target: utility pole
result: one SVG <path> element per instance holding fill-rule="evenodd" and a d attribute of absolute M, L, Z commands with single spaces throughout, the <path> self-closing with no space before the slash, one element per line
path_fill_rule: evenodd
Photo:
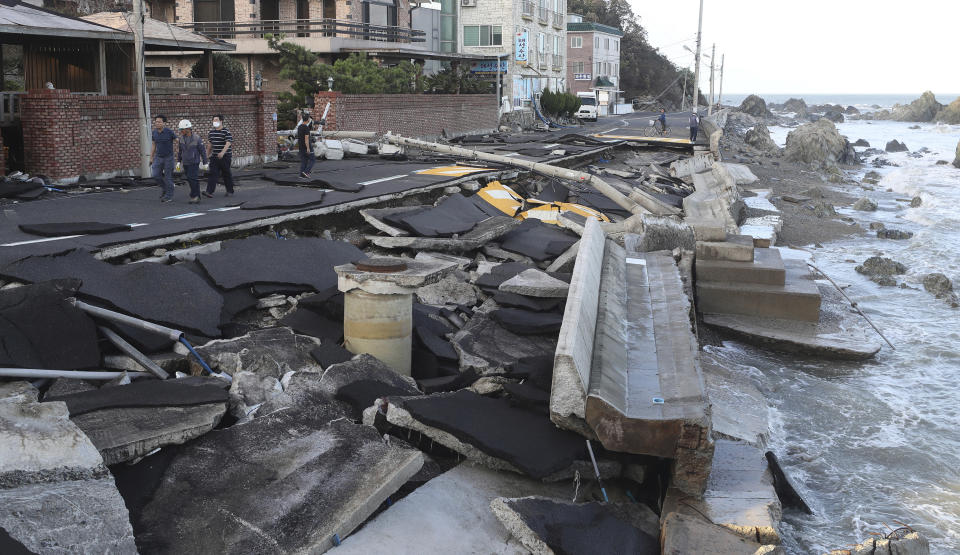
<path fill-rule="evenodd" d="M 717 102 L 718 106 L 722 105 L 722 90 L 724 70 L 725 58 L 725 54 L 723 54 L 721 60 L 720 76 L 720 80 L 718 96 Z"/>
<path fill-rule="evenodd" d="M 150 164 L 149 160 L 151 147 L 150 125 L 148 119 L 150 110 L 144 70 L 144 18 L 142 0 L 133 0 L 133 15 L 134 21 L 132 26 L 134 34 L 134 60 L 135 84 L 138 101 L 138 114 L 140 141 L 140 159 L 141 177 L 145 178 L 151 176 Z"/>
<path fill-rule="evenodd" d="M 500 59 L 502 55 L 498 53 L 497 58 L 496 89 L 497 113 L 498 119 L 496 125 L 499 129 L 502 104 L 501 93 L 501 63 Z"/>
<path fill-rule="evenodd" d="M 712 54 L 710 58 L 710 101 L 708 109 L 708 116 L 712 114 L 714 103 L 714 78 L 715 56 L 715 42 L 712 48 Z"/>
<path fill-rule="evenodd" d="M 700 0 L 699 17 L 698 23 L 697 44 L 695 56 L 695 70 L 693 100 L 694 113 L 698 111 L 699 93 L 700 58 L 701 52 L 701 37 L 702 27 L 703 5 L 703 0 Z"/>
<path fill-rule="evenodd" d="M 687 73 L 689 73 L 689 67 L 684 69 L 684 78 L 682 91 L 681 112 L 685 112 L 686 93 L 687 79 Z"/>

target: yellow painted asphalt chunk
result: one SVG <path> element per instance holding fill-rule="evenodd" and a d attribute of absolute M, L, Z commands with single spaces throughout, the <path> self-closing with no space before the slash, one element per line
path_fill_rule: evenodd
<path fill-rule="evenodd" d="M 541 205 L 521 213 L 518 218 L 525 219 L 534 218 L 548 224 L 559 225 L 559 215 L 566 213 L 574 213 L 587 218 L 593 218 L 603 222 L 610 222 L 609 218 L 600 212 L 584 206 L 571 203 L 556 202 L 552 203 L 542 203 Z M 528 199 L 528 202 L 535 203 L 539 203 L 543 202 L 535 199 Z"/>
<path fill-rule="evenodd" d="M 592 136 L 597 138 L 612 139 L 634 141 L 660 142 L 680 144 L 694 144 L 688 139 L 673 138 L 638 136 L 618 135 L 596 134 Z"/>
<path fill-rule="evenodd" d="M 420 170 L 414 173 L 425 175 L 434 175 L 459 177 L 472 174 L 491 171 L 491 168 L 481 168 L 458 166 L 442 166 L 444 167 L 439 167 Z"/>
<path fill-rule="evenodd" d="M 510 188 L 497 181 L 493 181 L 478 191 L 477 195 L 485 201 L 504 213 L 510 217 L 516 217 L 523 205 L 523 197 L 518 194 Z"/>

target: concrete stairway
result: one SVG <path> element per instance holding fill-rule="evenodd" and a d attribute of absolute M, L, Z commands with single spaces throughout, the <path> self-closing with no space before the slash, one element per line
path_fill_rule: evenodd
<path fill-rule="evenodd" d="M 765 248 L 754 248 L 752 238 L 745 236 L 729 236 L 725 242 L 698 242 L 696 246 L 696 283 L 698 310 L 703 313 L 732 314 L 814 322 L 819 321 L 821 298 L 816 282 L 807 278 L 809 271 L 801 261 L 783 261 L 778 250 Z"/>
<path fill-rule="evenodd" d="M 713 445 L 710 435 L 710 419 L 703 378 L 699 367 L 698 350 L 689 319 L 690 306 L 673 259 L 669 252 L 644 253 L 627 250 L 607 238 L 592 219 L 582 237 L 556 353 L 551 401 L 551 419 L 560 426 L 597 438 L 609 450 L 674 458 L 673 485 L 696 496 L 702 494 L 711 465 Z"/>

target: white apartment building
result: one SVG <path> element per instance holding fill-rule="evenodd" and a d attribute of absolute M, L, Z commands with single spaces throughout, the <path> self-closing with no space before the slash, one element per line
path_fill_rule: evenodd
<path fill-rule="evenodd" d="M 566 0 L 459 0 L 459 11 L 457 44 L 461 53 L 488 56 L 503 56 L 500 67 L 503 86 L 504 110 L 530 108 L 533 95 L 548 87 L 553 91 L 568 90 L 566 64 Z M 496 61 L 478 65 L 484 74 L 490 75 L 490 64 L 496 71 Z"/>

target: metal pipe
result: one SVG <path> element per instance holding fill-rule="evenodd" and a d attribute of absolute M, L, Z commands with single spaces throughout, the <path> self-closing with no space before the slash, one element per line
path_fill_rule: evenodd
<path fill-rule="evenodd" d="M 825 277 L 850 304 L 852 308 L 854 308 L 893 350 L 897 350 L 894 346 L 884 335 L 879 329 L 867 316 L 859 307 L 857 303 L 850 299 L 838 284 L 824 272 L 811 263 L 807 262 L 807 265 Z"/>
<path fill-rule="evenodd" d="M 163 336 L 170 338 L 172 342 L 177 342 L 185 334 L 181 331 L 130 316 L 99 307 L 88 304 L 74 298 L 70 300 L 76 307 L 92 315 L 134 327 Z"/>
<path fill-rule="evenodd" d="M 6 368 L 0 368 L 0 377 L 31 378 L 63 378 L 97 380 L 111 380 L 126 375 L 132 378 L 151 377 L 151 374 L 145 372 L 103 371 L 56 370 L 42 369 Z"/>
<path fill-rule="evenodd" d="M 411 146 L 471 159 L 481 160 L 514 166 L 523 168 L 549 176 L 579 183 L 588 183 L 623 208 L 633 213 L 642 213 L 652 212 L 636 201 L 627 197 L 598 177 L 587 173 L 542 163 L 525 160 L 447 145 L 443 145 L 404 137 L 387 133 L 384 139 L 398 145 Z"/>
<path fill-rule="evenodd" d="M 170 375 L 160 367 L 152 360 L 134 347 L 124 339 L 112 330 L 104 326 L 98 326 L 98 328 L 106 337 L 110 342 L 126 354 L 151 373 L 161 379 L 168 379 Z"/>
<path fill-rule="evenodd" d="M 232 378 L 229 374 L 223 373 L 217 373 L 212 370 L 199 355 L 194 348 L 186 339 L 187 338 L 181 336 L 179 340 L 196 359 L 204 370 L 211 375 L 217 377 L 225 379 L 230 382 L 232 382 Z"/>

